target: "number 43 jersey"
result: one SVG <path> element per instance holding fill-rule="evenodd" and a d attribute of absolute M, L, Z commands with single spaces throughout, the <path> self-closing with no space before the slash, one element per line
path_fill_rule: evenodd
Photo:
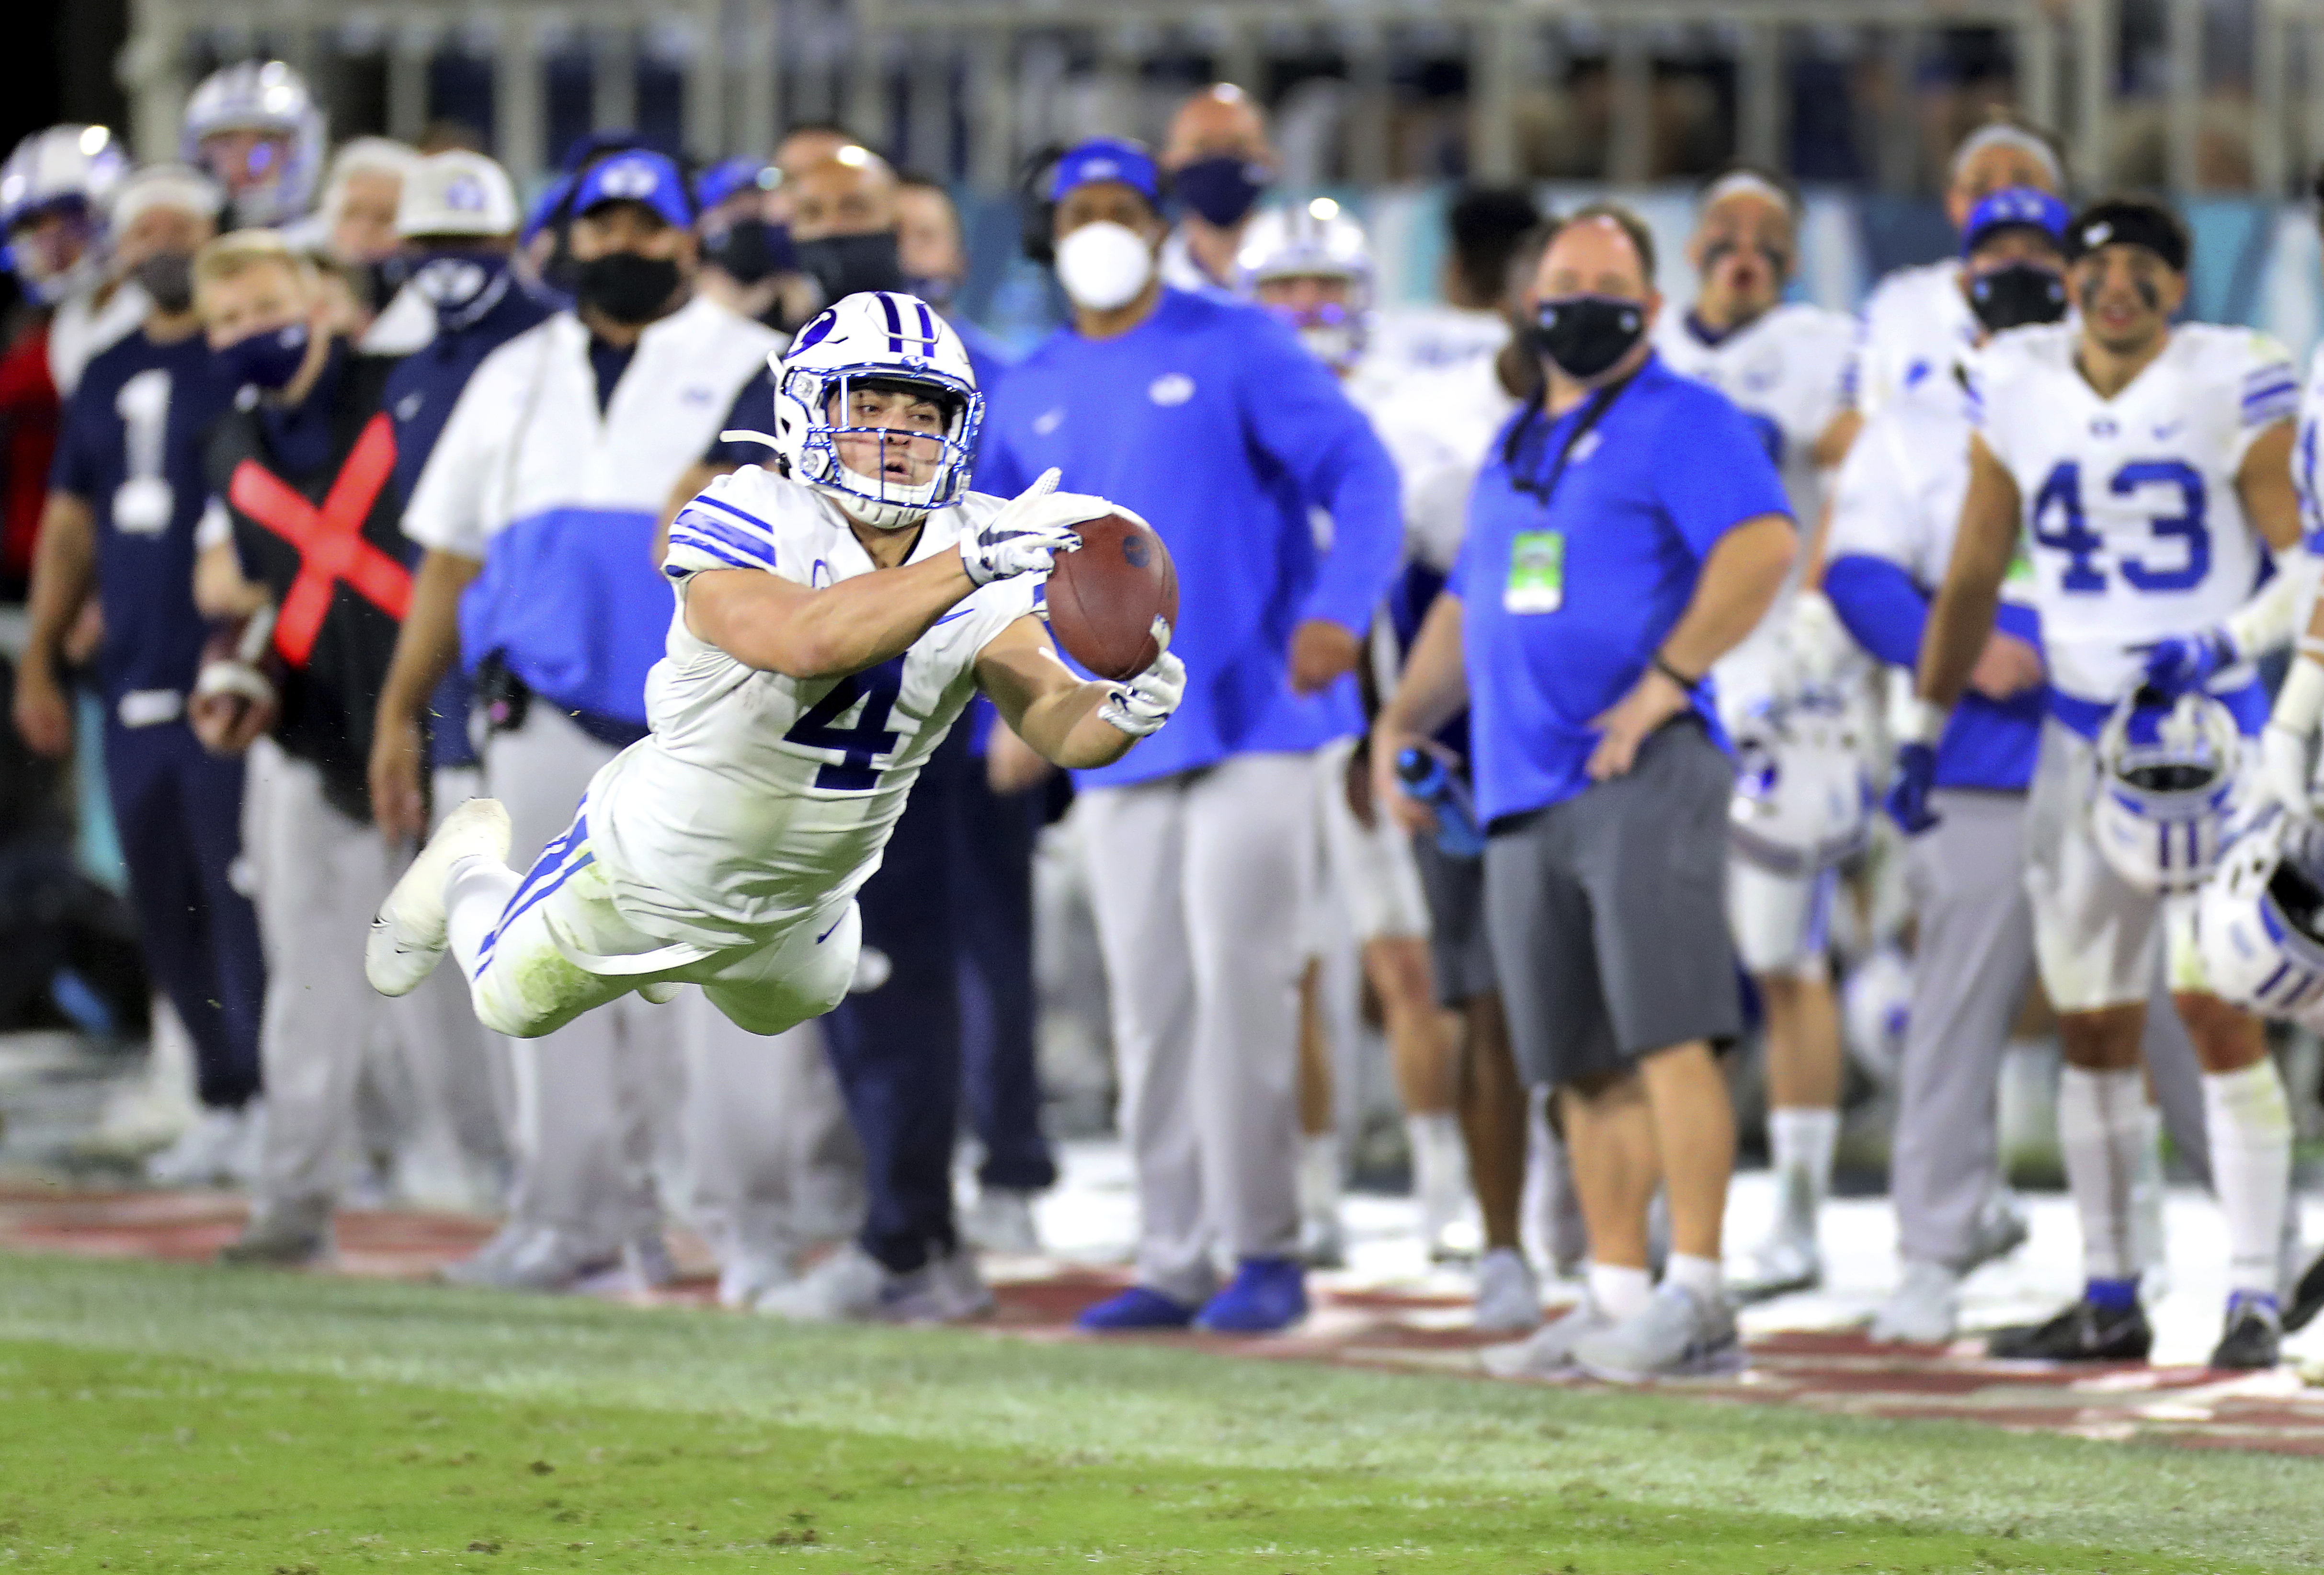
<path fill-rule="evenodd" d="M 2298 383 L 2286 352 L 2273 340 L 2243 328 L 2192 324 L 2175 327 L 2163 353 L 2112 400 L 2101 399 L 2075 365 L 2077 329 L 2068 324 L 2025 328 L 2001 335 L 1978 355 L 1968 379 L 1969 415 L 1986 445 L 2014 476 L 2022 500 L 2024 538 L 2060 717 L 2076 724 L 2129 694 L 2143 670 L 2142 645 L 2215 625 L 2255 592 L 2266 549 L 2245 513 L 2235 483 L 2249 447 L 2264 431 L 2295 414 Z M 2211 686 L 2223 694 L 2249 685 L 2254 675 L 2247 664 L 2218 676 Z"/>
<path fill-rule="evenodd" d="M 649 673 L 646 698 L 650 733 L 598 772 L 583 811 L 617 911 L 646 935 L 714 950 L 759 943 L 794 921 L 836 911 L 872 873 L 916 777 L 975 690 L 974 662 L 987 643 L 1036 607 L 1042 582 L 1030 575 L 982 586 L 956 604 L 900 657 L 848 677 L 800 679 L 750 668 L 692 633 L 684 621 L 687 585 L 698 573 L 742 568 L 819 588 L 875 570 L 836 505 L 804 486 L 752 465 L 716 480 L 675 517 L 663 570 L 678 596 L 664 657 Z M 962 533 L 985 525 L 1002 501 L 972 493 L 957 506 L 929 513 L 908 562 L 954 553 Z"/>

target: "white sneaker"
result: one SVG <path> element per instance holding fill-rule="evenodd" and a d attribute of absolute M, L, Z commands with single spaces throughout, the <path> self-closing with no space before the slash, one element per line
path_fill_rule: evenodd
<path fill-rule="evenodd" d="M 1750 1269 L 1729 1287 L 1729 1301 L 1738 1307 L 1818 1286 L 1823 1278 L 1820 1250 L 1814 1238 L 1780 1226 L 1752 1255 Z"/>
<path fill-rule="evenodd" d="M 1977 1221 L 1969 1258 L 1960 1273 L 1962 1279 L 1978 1268 L 2007 1256 L 2028 1239 L 2030 1230 L 2021 1201 L 2008 1189 L 2001 1186 L 1989 1196 Z"/>
<path fill-rule="evenodd" d="M 1018 1189 L 986 1186 L 981 1188 L 963 1220 L 963 1238 L 980 1250 L 998 1255 L 1037 1256 L 1043 1250 L 1033 1210 L 1034 1193 Z"/>
<path fill-rule="evenodd" d="M 722 1263 L 716 1294 L 719 1305 L 730 1309 L 749 1309 L 763 1295 L 779 1286 L 794 1284 L 799 1277 L 793 1253 L 786 1248 L 750 1248 L 733 1250 Z"/>
<path fill-rule="evenodd" d="M 204 1187 L 231 1184 L 242 1177 L 241 1159 L 246 1136 L 245 1118 L 241 1110 L 223 1108 L 206 1108 L 172 1144 L 146 1161 L 145 1174 L 151 1184 L 167 1187 Z"/>
<path fill-rule="evenodd" d="M 1723 1299 L 1701 1297 L 1686 1287 L 1665 1282 L 1641 1312 L 1585 1335 L 1573 1345 L 1573 1363 L 1586 1375 L 1611 1384 L 1637 1384 L 1663 1378 L 1711 1377 L 1738 1373 L 1748 1365 L 1731 1310 Z"/>
<path fill-rule="evenodd" d="M 392 997 L 406 995 L 433 972 L 447 944 L 445 886 L 455 861 L 472 854 L 505 864 L 512 837 L 508 813 L 497 799 L 474 797 L 455 807 L 394 886 L 374 919 L 366 944 L 365 970 L 368 981 L 379 994 Z"/>
<path fill-rule="evenodd" d="M 1573 1361 L 1573 1349 L 1580 1340 L 1611 1325 L 1587 1299 L 1554 1321 L 1543 1325 L 1528 1339 L 1510 1344 L 1484 1348 L 1478 1358 L 1486 1371 L 1499 1377 L 1551 1379 L 1576 1377 L 1579 1371 Z"/>
<path fill-rule="evenodd" d="M 954 1323 L 973 1321 L 991 1313 L 995 1300 L 982 1276 L 974 1251 L 961 1246 L 945 1257 L 932 1258 L 922 1272 L 926 1283 L 911 1294 L 890 1303 L 885 1315 L 899 1322 Z"/>
<path fill-rule="evenodd" d="M 438 1274 L 445 1282 L 472 1288 L 554 1294 L 575 1291 L 622 1267 L 622 1250 L 593 1248 L 565 1232 L 543 1226 L 512 1226 L 471 1258 L 445 1266 Z"/>
<path fill-rule="evenodd" d="M 874 1321 L 880 1317 L 892 1282 L 909 1277 L 895 1276 L 852 1240 L 840 1247 L 800 1277 L 766 1291 L 752 1303 L 753 1311 L 791 1322 L 825 1323 Z"/>
<path fill-rule="evenodd" d="M 1473 1327 L 1482 1332 L 1522 1334 L 1538 1328 L 1542 1321 L 1539 1287 L 1532 1267 L 1522 1253 L 1510 1248 L 1489 1248 L 1478 1262 Z"/>
<path fill-rule="evenodd" d="M 1310 1269 L 1337 1269 L 1346 1266 L 1346 1239 L 1343 1222 L 1336 1205 L 1327 1211 L 1306 1215 L 1302 1220 L 1298 1251 L 1299 1260 Z"/>
<path fill-rule="evenodd" d="M 1876 1312 L 1868 1333 L 1876 1343 L 1943 1344 L 1954 1338 L 1958 1325 L 1960 1276 L 1944 1265 L 1917 1260 L 1905 1260 L 1897 1287 Z"/>

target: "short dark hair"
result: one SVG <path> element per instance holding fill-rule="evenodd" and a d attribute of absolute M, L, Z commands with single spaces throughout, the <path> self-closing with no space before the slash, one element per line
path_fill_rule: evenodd
<path fill-rule="evenodd" d="M 1463 290 L 1474 302 L 1496 302 L 1504 295 L 1518 246 L 1542 222 L 1545 216 L 1528 192 L 1518 187 L 1473 185 L 1463 188 L 1455 197 L 1447 212 L 1451 262 Z"/>
<path fill-rule="evenodd" d="M 943 196 L 948 203 L 952 202 L 952 192 L 948 184 L 934 175 L 919 170 L 897 170 L 893 181 L 899 189 L 909 189 L 928 190 Z"/>
<path fill-rule="evenodd" d="M 1542 258 L 1561 226 L 1554 217 L 1537 223 L 1519 236 L 1508 258 L 1502 295 L 1495 299 L 1506 299 L 1520 292 L 1538 270 Z"/>
<path fill-rule="evenodd" d="M 1640 262 L 1645 283 L 1652 289 L 1656 274 L 1656 253 L 1652 233 L 1645 221 L 1630 208 L 1611 200 L 1594 201 L 1552 223 L 1545 248 L 1569 226 L 1596 219 L 1606 219 L 1617 225 L 1628 237 Z"/>

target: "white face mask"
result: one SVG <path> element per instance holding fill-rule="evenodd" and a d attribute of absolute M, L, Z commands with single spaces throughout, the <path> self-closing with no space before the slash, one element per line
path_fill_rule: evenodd
<path fill-rule="evenodd" d="M 1135 299 L 1149 281 L 1154 272 L 1154 256 L 1146 237 L 1123 226 L 1107 221 L 1088 223 L 1070 232 L 1056 244 L 1056 267 L 1059 281 L 1070 299 L 1080 308 L 1100 311 L 1117 309 Z"/>

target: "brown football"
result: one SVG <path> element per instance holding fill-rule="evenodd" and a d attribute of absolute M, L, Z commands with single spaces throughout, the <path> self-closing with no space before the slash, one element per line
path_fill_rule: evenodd
<path fill-rule="evenodd" d="M 1057 644 L 1093 675 L 1123 681 L 1146 670 L 1161 653 L 1153 628 L 1156 619 L 1174 628 L 1179 603 L 1175 566 L 1162 539 L 1148 527 L 1117 513 L 1076 525 L 1082 544 L 1076 551 L 1056 555 L 1046 591 L 1049 626 Z"/>

